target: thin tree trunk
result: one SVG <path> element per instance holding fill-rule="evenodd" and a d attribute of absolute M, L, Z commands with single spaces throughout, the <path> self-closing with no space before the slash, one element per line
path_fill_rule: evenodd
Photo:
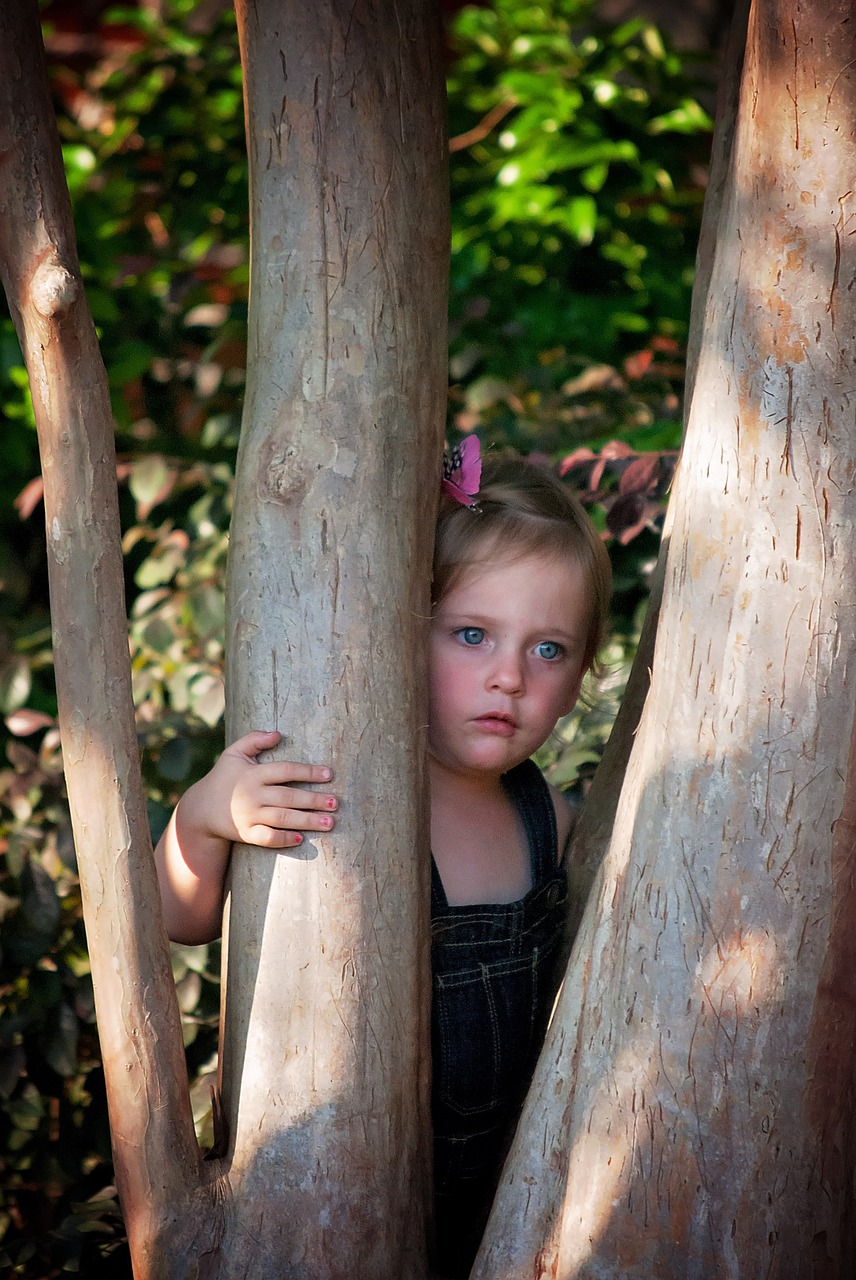
<path fill-rule="evenodd" d="M 759 0 L 750 18 L 737 124 L 722 206 L 674 514 L 652 681 L 620 801 L 612 840 L 572 957 L 561 1002 L 474 1275 L 509 1280 L 551 1275 L 626 1279 L 851 1276 L 856 1266 L 852 1203 L 854 1167 L 854 880 L 856 581 L 852 551 L 856 506 L 852 477 L 856 249 L 850 231 L 856 163 L 856 37 L 850 4 L 835 0 L 809 6 Z"/>
<path fill-rule="evenodd" d="M 294 0 L 240 0 L 237 8 L 246 81 L 251 182 L 252 253 L 249 375 L 230 554 L 228 732 L 232 738 L 252 727 L 280 729 L 282 757 L 332 764 L 341 805 L 334 834 L 305 840 L 297 854 L 238 849 L 233 859 L 223 1060 L 223 1095 L 229 1135 L 233 1267 L 284 1277 L 416 1277 L 424 1275 L 430 1179 L 427 1083 L 429 866 L 423 760 L 425 723 L 423 651 L 445 400 L 448 210 L 439 14 L 429 0 L 298 3 Z"/>
<path fill-rule="evenodd" d="M 168 1275 L 159 1238 L 170 1235 L 189 1205 L 188 1189 L 199 1189 L 199 1157 L 189 1104 L 181 1030 L 165 933 L 157 910 L 158 892 L 141 777 L 131 689 L 112 421 L 107 382 L 80 276 L 71 212 L 45 70 L 36 0 L 10 0 L 0 8 L 0 271 L 28 369 L 42 460 L 55 667 L 64 762 L 79 869 L 111 1123 L 116 1175 L 139 1279 Z M 205 1225 L 203 1216 L 190 1215 L 195 1232 Z"/>

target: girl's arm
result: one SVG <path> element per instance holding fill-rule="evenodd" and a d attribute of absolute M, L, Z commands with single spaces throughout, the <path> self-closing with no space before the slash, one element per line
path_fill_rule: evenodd
<path fill-rule="evenodd" d="M 209 941 L 220 935 L 225 877 L 233 842 L 240 842 L 276 850 L 292 847 L 302 842 L 301 831 L 328 831 L 333 827 L 337 798 L 327 793 L 300 789 L 291 784 L 329 782 L 333 772 L 327 767 L 282 761 L 259 763 L 257 755 L 276 746 L 281 736 L 275 732 L 254 732 L 244 736 L 226 750 L 209 773 L 188 789 L 177 806 L 155 852 L 166 929 L 171 939 L 190 945 Z"/>

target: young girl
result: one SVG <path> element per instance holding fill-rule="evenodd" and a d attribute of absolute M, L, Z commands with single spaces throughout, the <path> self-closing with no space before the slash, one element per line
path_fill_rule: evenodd
<path fill-rule="evenodd" d="M 576 702 L 583 674 L 592 664 L 601 636 L 610 594 L 610 563 L 600 538 L 581 507 L 548 471 L 513 458 L 486 463 L 476 504 L 444 495 L 437 527 L 429 646 L 429 749 L 432 867 L 432 1026 L 436 1265 L 443 1276 L 467 1276 L 478 1246 L 504 1158 L 539 1052 L 557 983 L 553 962 L 563 933 L 567 887 L 563 858 L 571 827 L 569 808 L 529 759 Z M 286 762 L 259 763 L 257 756 L 278 744 L 278 733 L 248 733 L 225 751 L 210 773 L 185 793 L 155 851 L 169 936 L 188 944 L 209 940 L 220 933 L 224 881 L 232 841 L 283 849 L 301 842 L 302 832 L 330 830 L 337 797 L 300 786 L 330 782 L 330 767 Z"/>

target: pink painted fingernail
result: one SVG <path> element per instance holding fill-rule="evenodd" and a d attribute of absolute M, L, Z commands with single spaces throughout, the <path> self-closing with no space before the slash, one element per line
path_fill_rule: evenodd
<path fill-rule="evenodd" d="M 332 770 L 329 768 L 322 768 L 322 780 L 330 780 L 332 777 Z"/>
<path fill-rule="evenodd" d="M 336 800 L 332 797 L 327 797 L 326 804 L 327 808 L 332 809 L 336 808 Z"/>
<path fill-rule="evenodd" d="M 326 827 L 330 827 L 333 821 L 332 817 L 327 815 L 322 815 L 321 820 L 322 824 Z"/>

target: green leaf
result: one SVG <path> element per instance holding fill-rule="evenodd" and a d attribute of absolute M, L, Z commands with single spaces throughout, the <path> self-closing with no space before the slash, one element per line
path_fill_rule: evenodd
<path fill-rule="evenodd" d="M 0 1097 L 8 1101 L 26 1068 L 26 1055 L 22 1045 L 14 1045 L 0 1048 Z"/>
<path fill-rule="evenodd" d="M 32 1133 L 37 1130 L 45 1114 L 45 1110 L 42 1098 L 34 1084 L 28 1082 L 20 1093 L 5 1104 L 4 1109 L 15 1129 L 27 1133 Z"/>
<path fill-rule="evenodd" d="M 162 749 L 158 758 L 158 771 L 163 778 L 173 782 L 182 782 L 189 776 L 193 761 L 192 745 L 187 737 L 176 737 L 168 741 Z"/>
<path fill-rule="evenodd" d="M 691 99 L 685 99 L 679 106 L 670 111 L 651 119 L 648 125 L 648 131 L 654 136 L 668 131 L 689 134 L 712 128 L 712 121 L 699 103 Z"/>
<path fill-rule="evenodd" d="M 67 1003 L 63 1002 L 53 1012 L 50 1026 L 42 1038 L 42 1047 L 45 1059 L 56 1073 L 65 1078 L 72 1078 L 78 1070 L 77 1054 L 79 1031 L 77 1016 Z"/>
<path fill-rule="evenodd" d="M 188 597 L 188 601 L 194 624 L 201 639 L 208 639 L 212 637 L 223 637 L 225 625 L 225 602 L 222 590 L 210 584 L 206 584 L 191 591 Z"/>
<path fill-rule="evenodd" d="M 23 658 L 12 658 L 0 664 L 0 710 L 5 715 L 24 706 L 28 699 L 32 688 L 32 678 L 30 664 Z"/>
<path fill-rule="evenodd" d="M 171 480 L 175 480 L 175 472 L 171 470 L 162 456 L 151 454 L 134 462 L 129 475 L 129 487 L 138 504 L 140 518 L 145 518 L 158 499 L 168 494 Z"/>
<path fill-rule="evenodd" d="M 580 244 L 585 245 L 590 244 L 594 237 L 597 218 L 597 205 L 592 196 L 582 196 L 570 201 L 565 211 L 563 220 L 568 229 Z"/>
<path fill-rule="evenodd" d="M 171 581 L 177 571 L 184 565 L 186 558 L 186 549 L 177 542 L 172 542 L 150 556 L 141 564 L 135 576 L 136 583 L 142 589 L 152 588 Z"/>
<path fill-rule="evenodd" d="M 222 718 L 225 708 L 225 697 L 222 679 L 209 675 L 203 675 L 191 683 L 189 689 L 191 710 L 211 728 L 216 726 Z"/>
<path fill-rule="evenodd" d="M 28 857 L 23 864 L 20 878 L 21 910 L 35 933 L 45 936 L 52 935 L 59 921 L 61 909 L 53 880 L 35 857 Z"/>
<path fill-rule="evenodd" d="M 157 616 L 146 624 L 141 633 L 143 642 L 158 655 L 165 655 L 176 638 L 176 632 L 163 617 Z"/>

